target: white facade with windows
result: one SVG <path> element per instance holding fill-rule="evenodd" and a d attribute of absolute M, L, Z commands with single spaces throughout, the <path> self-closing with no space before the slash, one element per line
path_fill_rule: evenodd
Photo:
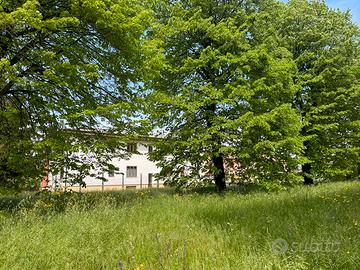
<path fill-rule="evenodd" d="M 61 181 L 58 176 L 49 175 L 48 189 L 49 188 L 53 190 L 57 188 L 64 189 L 71 189 L 75 191 L 85 191 L 108 190 L 114 190 L 136 188 L 163 187 L 163 182 L 157 180 L 154 175 L 161 170 L 157 167 L 154 162 L 150 161 L 147 154 L 153 150 L 153 146 L 142 142 L 135 143 L 128 143 L 127 151 L 132 153 L 129 159 L 124 159 L 114 158 L 111 163 L 118 169 L 104 173 L 104 177 L 108 181 L 103 181 L 89 176 L 85 178 L 86 188 L 82 188 L 78 185 L 70 186 Z"/>

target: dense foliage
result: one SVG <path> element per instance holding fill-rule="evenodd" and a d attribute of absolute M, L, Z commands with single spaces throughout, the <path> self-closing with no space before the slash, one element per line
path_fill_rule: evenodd
<path fill-rule="evenodd" d="M 309 3 L 304 0 L 292 1 L 281 10 L 280 14 L 276 10 L 275 14 L 279 14 L 273 22 L 279 25 L 278 32 L 281 42 L 292 54 L 297 66 L 297 73 L 293 81 L 299 86 L 299 90 L 294 97 L 293 103 L 306 121 L 301 133 L 305 136 L 309 136 L 309 140 L 305 144 L 306 148 L 305 155 L 309 162 L 303 165 L 303 170 L 307 183 L 312 183 L 314 179 L 326 181 L 358 178 L 359 172 L 360 150 L 359 146 L 360 124 L 360 30 L 358 26 L 353 24 L 349 14 L 329 9 L 323 1 L 314 1 Z"/>
<path fill-rule="evenodd" d="M 351 22 L 350 14 L 329 9 L 323 1 L 292 0 L 285 3 L 275 0 L 144 1 L 130 0 L 59 0 L 53 1 L 24 0 L 20 1 L 2 1 L 0 7 L 0 186 L 26 188 L 34 186 L 34 180 L 49 169 L 61 174 L 68 173 L 68 181 L 78 182 L 91 173 L 101 178 L 101 172 L 110 166 L 109 162 L 114 155 L 125 157 L 121 141 L 150 129 L 147 123 L 155 134 L 164 138 L 158 141 L 152 157 L 162 169 L 159 176 L 167 179 L 169 183 L 179 185 L 214 182 L 219 190 L 223 190 L 227 182 L 245 182 L 258 183 L 270 188 L 302 181 L 309 184 L 319 181 L 358 179 L 359 172 L 360 68 L 359 27 Z M 124 137 L 109 136 L 113 130 Z"/>
<path fill-rule="evenodd" d="M 136 83 L 138 79 L 138 67 L 142 55 L 139 50 L 140 46 L 140 37 L 143 33 L 150 14 L 133 1 L 92 1 L 59 0 L 53 1 L 31 0 L 15 1 L 9 0 L 0 3 L 0 122 L 0 184 L 7 186 L 18 185 L 30 177 L 33 183 L 44 170 L 46 158 L 56 162 L 58 168 L 75 164 L 74 160 L 67 160 L 69 156 L 75 157 L 77 152 L 92 153 L 105 152 L 109 145 L 103 137 L 94 139 L 98 130 L 104 125 L 117 128 L 122 132 L 128 132 L 131 127 L 128 120 L 134 111 L 131 104 L 133 90 L 129 86 L 129 82 Z M 92 136 L 75 136 L 81 133 L 68 133 L 63 127 L 73 130 L 93 130 Z M 74 169 L 84 170 L 81 163 Z"/>
<path fill-rule="evenodd" d="M 179 179 L 179 173 L 192 179 L 199 175 L 199 170 L 213 175 L 218 189 L 225 188 L 225 166 L 231 167 L 236 166 L 233 177 L 240 176 L 243 180 L 248 179 L 275 180 L 282 182 L 294 180 L 296 167 L 300 162 L 302 143 L 302 138 L 299 132 L 301 128 L 301 117 L 291 105 L 292 98 L 297 90 L 292 79 L 296 72 L 296 68 L 289 52 L 278 44 L 264 22 L 265 14 L 262 6 L 250 1 L 242 3 L 231 1 L 221 5 L 214 1 L 207 2 L 197 1 L 186 1 L 167 6 L 169 16 L 160 13 L 158 35 L 162 37 L 165 58 L 161 76 L 155 79 L 152 86 L 155 109 L 160 113 L 154 115 L 154 122 L 166 131 L 166 141 L 157 145 L 161 156 L 171 155 L 161 162 L 163 173 L 175 172 L 175 179 Z"/>
<path fill-rule="evenodd" d="M 286 4 L 275 1 L 193 1 L 165 2 L 157 5 L 158 24 L 154 28 L 153 35 L 161 40 L 162 59 L 161 73 L 148 84 L 152 88 L 150 111 L 154 125 L 166 139 L 157 145 L 158 150 L 153 157 L 163 167 L 161 175 L 174 184 L 189 184 L 193 180 L 207 178 L 212 174 L 218 189 L 224 189 L 226 176 L 234 181 L 257 182 L 271 187 L 281 184 L 296 183 L 302 178 L 309 185 L 316 180 L 352 179 L 358 177 L 359 145 L 359 28 L 351 22 L 349 14 L 329 9 L 323 1 L 294 0 Z"/>

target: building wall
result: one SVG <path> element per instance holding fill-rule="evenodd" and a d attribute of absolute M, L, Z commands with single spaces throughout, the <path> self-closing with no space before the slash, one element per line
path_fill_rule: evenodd
<path fill-rule="evenodd" d="M 140 154 L 132 154 L 128 160 L 124 159 L 114 158 L 111 163 L 111 164 L 120 169 L 115 171 L 114 176 L 109 175 L 109 173 L 105 171 L 104 176 L 108 181 L 102 181 L 93 177 L 88 176 L 84 180 L 86 184 L 86 188 L 80 188 L 78 184 L 67 188 L 76 191 L 116 190 L 135 188 L 147 188 L 151 184 L 152 187 L 163 187 L 163 182 L 157 181 L 154 175 L 161 170 L 153 162 L 148 159 L 149 146 L 150 144 L 142 142 L 137 144 L 137 150 Z M 54 189 L 56 184 L 62 189 L 65 189 L 65 184 L 60 180 L 58 175 L 56 176 L 50 175 L 48 186 L 50 189 Z M 137 167 L 137 173 L 136 177 L 129 177 L 127 174 L 127 166 Z M 152 174 L 152 184 L 150 178 L 149 174 Z"/>

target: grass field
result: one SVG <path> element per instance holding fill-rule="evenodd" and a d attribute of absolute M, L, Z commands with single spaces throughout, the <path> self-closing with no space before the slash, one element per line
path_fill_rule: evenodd
<path fill-rule="evenodd" d="M 256 192 L 248 193 L 233 191 L 227 192 L 223 195 L 190 193 L 182 195 L 169 191 L 136 191 L 100 194 L 70 195 L 64 204 L 60 195 L 54 199 L 43 198 L 31 203 L 21 202 L 11 214 L 3 207 L 0 219 L 0 269 L 355 269 L 360 269 L 360 182 L 328 184 L 309 188 L 303 187 L 286 191 L 270 193 Z M 55 204 L 62 204 L 60 208 Z"/>

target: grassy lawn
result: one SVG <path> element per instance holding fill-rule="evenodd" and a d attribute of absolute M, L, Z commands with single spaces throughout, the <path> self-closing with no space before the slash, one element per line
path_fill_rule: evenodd
<path fill-rule="evenodd" d="M 60 202 L 53 199 L 41 199 L 31 204 L 22 202 L 13 214 L 3 210 L 0 219 L 0 269 L 360 269 L 360 182 L 328 184 L 310 188 L 302 187 L 283 192 L 265 193 L 260 192 L 247 194 L 231 191 L 222 195 L 192 193 L 181 195 L 167 191 L 137 191 L 100 194 L 68 195 L 77 197 L 68 199 L 61 209 L 54 206 Z"/>

